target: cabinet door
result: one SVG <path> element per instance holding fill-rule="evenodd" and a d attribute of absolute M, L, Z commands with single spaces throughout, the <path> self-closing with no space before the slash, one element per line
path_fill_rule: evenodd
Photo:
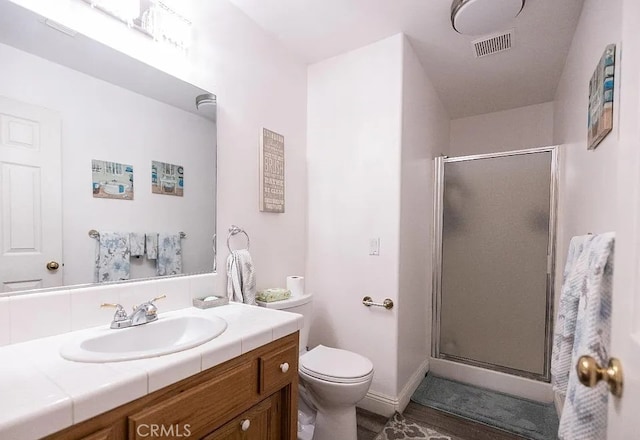
<path fill-rule="evenodd" d="M 281 407 L 281 394 L 278 392 L 254 406 L 236 418 L 221 427 L 202 440 L 280 440 L 282 414 Z"/>

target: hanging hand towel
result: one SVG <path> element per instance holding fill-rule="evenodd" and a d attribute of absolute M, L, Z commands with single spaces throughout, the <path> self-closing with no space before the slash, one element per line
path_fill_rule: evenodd
<path fill-rule="evenodd" d="M 158 236 L 157 271 L 158 276 L 182 274 L 182 262 L 181 239 L 179 233 L 160 233 Z"/>
<path fill-rule="evenodd" d="M 133 257 L 139 257 L 144 255 L 145 251 L 145 243 L 146 237 L 144 233 L 130 233 L 130 255 Z"/>
<path fill-rule="evenodd" d="M 158 234 L 154 232 L 147 232 L 146 235 L 146 252 L 148 260 L 154 260 L 157 258 L 158 248 Z"/>
<path fill-rule="evenodd" d="M 579 303 L 576 323 L 571 365 L 575 366 L 580 356 L 589 354 L 601 365 L 606 365 L 609 357 L 609 351 L 611 320 L 611 301 L 613 274 L 614 233 L 594 235 L 587 239 L 584 250 L 577 263 L 586 273 L 584 282 L 579 284 Z M 576 369 L 571 367 L 565 403 L 560 420 L 559 440 L 599 440 L 606 439 L 608 402 L 609 394 L 607 384 L 603 381 L 592 388 L 584 386 L 579 382 Z"/>
<path fill-rule="evenodd" d="M 585 263 L 577 264 L 587 242 L 592 236 L 587 235 L 573 237 L 570 243 L 563 278 L 563 283 L 554 333 L 552 353 L 551 370 L 553 391 L 559 394 L 563 402 L 566 395 L 570 370 L 573 366 L 571 361 L 578 307 L 580 289 L 586 278 Z"/>
<path fill-rule="evenodd" d="M 227 260 L 227 293 L 230 300 L 247 304 L 256 305 L 256 287 L 254 267 L 252 261 L 250 253 L 247 249 L 236 250 L 231 252 Z"/>
<path fill-rule="evenodd" d="M 95 264 L 95 282 L 101 283 L 113 281 L 128 280 L 130 276 L 130 248 L 129 233 L 105 232 L 101 231 L 97 246 Z"/>

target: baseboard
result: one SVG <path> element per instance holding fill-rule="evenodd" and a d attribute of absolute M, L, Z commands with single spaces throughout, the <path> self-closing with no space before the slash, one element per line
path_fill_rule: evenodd
<path fill-rule="evenodd" d="M 410 401 L 412 395 L 420 384 L 429 370 L 429 360 L 427 357 L 410 378 L 402 390 L 399 397 L 398 396 L 399 405 L 396 410 L 401 413 L 402 413 Z"/>
<path fill-rule="evenodd" d="M 411 377 L 400 393 L 399 397 L 392 397 L 370 390 L 365 397 L 357 406 L 368 411 L 387 417 L 391 417 L 396 412 L 403 412 L 410 400 L 411 396 L 422 380 L 429 368 L 429 361 L 427 358 L 418 368 Z"/>

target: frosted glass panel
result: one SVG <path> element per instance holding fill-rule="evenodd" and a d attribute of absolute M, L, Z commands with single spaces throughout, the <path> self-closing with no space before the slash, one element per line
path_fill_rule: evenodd
<path fill-rule="evenodd" d="M 443 227 L 442 232 L 442 284 L 440 326 L 440 357 L 451 356 L 540 375 L 544 374 L 547 300 L 547 256 L 549 236 L 551 163 L 552 155 L 548 152 L 444 163 Z"/>

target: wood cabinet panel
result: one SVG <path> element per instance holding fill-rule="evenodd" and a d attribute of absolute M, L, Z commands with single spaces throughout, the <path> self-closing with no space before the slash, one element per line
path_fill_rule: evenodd
<path fill-rule="evenodd" d="M 164 428 L 165 432 L 190 432 L 190 436 L 198 438 L 211 431 L 208 427 L 223 423 L 239 411 L 243 410 L 248 402 L 252 402 L 256 395 L 257 372 L 253 362 L 248 362 L 235 369 L 228 371 L 159 404 L 148 408 L 129 417 L 129 438 L 137 440 L 148 439 L 150 430 L 157 426 Z"/>

